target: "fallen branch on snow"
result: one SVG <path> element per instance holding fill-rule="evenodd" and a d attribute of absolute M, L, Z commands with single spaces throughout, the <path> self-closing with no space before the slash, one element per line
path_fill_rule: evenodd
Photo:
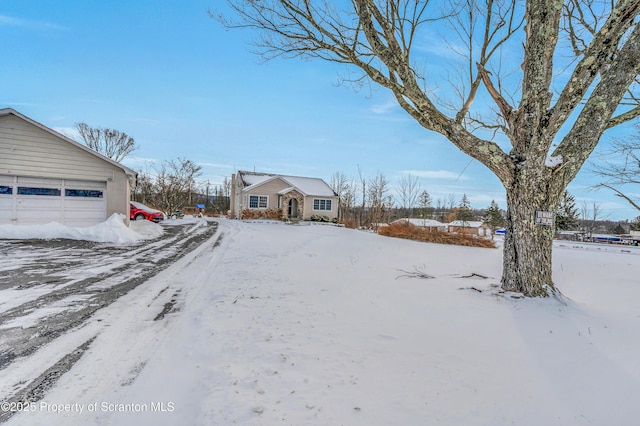
<path fill-rule="evenodd" d="M 425 273 L 417 268 L 414 267 L 414 271 L 407 271 L 400 269 L 396 269 L 399 271 L 404 273 L 404 275 L 399 275 L 396 279 L 404 277 L 411 278 L 433 279 L 435 277 Z"/>
<path fill-rule="evenodd" d="M 469 274 L 471 275 L 461 276 L 457 278 L 473 278 L 488 279 L 489 277 L 480 274 L 474 273 Z"/>

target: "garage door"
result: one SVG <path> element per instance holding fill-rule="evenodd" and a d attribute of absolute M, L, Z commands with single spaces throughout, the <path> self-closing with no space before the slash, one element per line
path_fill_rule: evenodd
<path fill-rule="evenodd" d="M 54 221 L 70 226 L 88 226 L 106 220 L 106 182 L 81 181 L 8 176 L 0 175 L 0 223 L 26 224 L 45 223 Z"/>

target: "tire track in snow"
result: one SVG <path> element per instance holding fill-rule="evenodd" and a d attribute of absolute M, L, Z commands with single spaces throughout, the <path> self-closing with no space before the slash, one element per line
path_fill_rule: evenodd
<path fill-rule="evenodd" d="M 0 294 L 21 292 L 20 298 L 3 312 L 0 304 L 0 369 L 3 373 L 5 384 L 0 389 L 0 402 L 14 401 L 31 402 L 40 398 L 82 355 L 101 328 L 87 321 L 103 308 L 108 306 L 197 248 L 217 232 L 217 222 L 203 222 L 165 227 L 165 234 L 159 238 L 131 246 L 113 245 L 67 240 L 41 241 L 0 241 L 0 252 L 12 252 L 12 257 L 20 260 L 18 268 L 10 268 L 10 275 L 0 281 Z M 74 349 L 66 354 L 60 351 L 60 346 Z M 1 423 L 14 413 L 2 413 Z M 64 340 L 64 346 L 55 343 Z M 46 356 L 37 356 L 40 351 Z M 81 278 L 73 279 L 77 273 Z M 57 349 L 49 352 L 48 347 Z"/>

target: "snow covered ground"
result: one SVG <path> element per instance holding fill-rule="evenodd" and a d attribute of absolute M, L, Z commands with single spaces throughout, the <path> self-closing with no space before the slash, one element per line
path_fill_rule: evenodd
<path fill-rule="evenodd" d="M 86 328 L 100 331 L 74 366 L 40 399 L 9 419 L 8 425 L 232 425 L 392 425 L 636 425 L 640 414 L 640 249 L 633 247 L 603 246 L 557 242 L 554 248 L 554 277 L 564 299 L 522 299 L 498 292 L 502 250 L 435 245 L 382 237 L 374 234 L 324 225 L 221 220 L 215 237 L 93 316 Z M 162 306 L 156 295 L 163 289 L 174 295 L 175 308 L 160 322 L 152 318 Z M 432 279 L 418 278 L 416 272 L 436 277 Z M 12 387 L 5 371 L 2 380 Z"/>

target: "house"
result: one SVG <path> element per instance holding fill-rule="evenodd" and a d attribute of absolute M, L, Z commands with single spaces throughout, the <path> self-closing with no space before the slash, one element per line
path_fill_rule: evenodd
<path fill-rule="evenodd" d="M 561 240 L 580 241 L 584 241 L 585 237 L 585 231 L 557 230 L 555 232 L 555 239 Z"/>
<path fill-rule="evenodd" d="M 70 226 L 89 226 L 103 221 L 114 213 L 124 214 L 128 224 L 130 191 L 135 182 L 136 172 L 45 126 L 10 108 L 0 109 L 0 224 L 31 224 L 57 222 Z"/>
<path fill-rule="evenodd" d="M 491 236 L 491 231 L 489 227 L 481 221 L 468 221 L 456 220 L 446 225 L 447 229 L 447 232 L 458 233 L 462 233 L 472 235 L 487 236 Z"/>
<path fill-rule="evenodd" d="M 411 223 L 412 225 L 425 228 L 431 231 L 443 231 L 446 229 L 446 225 L 436 220 L 423 218 L 404 218 L 391 222 L 394 223 L 400 223 L 404 222 L 407 223 Z"/>
<path fill-rule="evenodd" d="M 251 211 L 258 217 L 262 216 L 267 217 L 269 212 L 283 219 L 290 219 L 295 218 L 309 221 L 313 215 L 324 216 L 334 220 L 338 215 L 338 197 L 328 184 L 321 179 L 317 178 L 290 176 L 243 171 L 239 171 L 232 176 L 231 191 L 231 211 L 232 217 L 240 219 L 247 210 Z"/>

